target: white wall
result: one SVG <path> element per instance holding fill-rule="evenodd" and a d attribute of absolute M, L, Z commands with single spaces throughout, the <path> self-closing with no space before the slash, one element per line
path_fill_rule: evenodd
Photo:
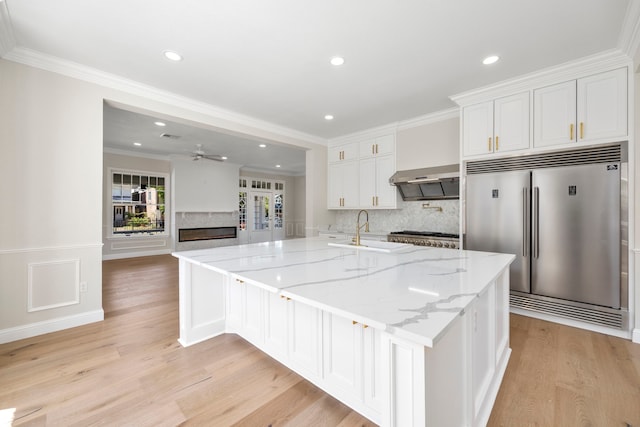
<path fill-rule="evenodd" d="M 194 161 L 190 158 L 171 157 L 172 169 L 172 179 L 174 212 L 232 212 L 238 210 L 238 183 L 240 166 L 232 163 L 220 162 L 206 160 Z"/>
<path fill-rule="evenodd" d="M 640 165 L 640 148 L 636 142 L 636 133 L 640 127 L 640 76 L 637 72 L 634 76 L 635 83 L 634 90 L 634 99 L 631 103 L 634 109 L 634 123 L 631 125 L 635 128 L 629 133 L 633 136 L 633 140 L 628 143 L 632 149 L 634 157 L 629 159 L 630 169 L 630 173 L 629 180 L 633 179 L 635 192 L 634 199 L 636 202 L 636 206 L 632 206 L 634 216 L 630 218 L 630 227 L 633 227 L 634 237 L 634 245 L 629 247 L 630 252 L 629 267 L 634 269 L 634 282 L 629 284 L 630 297 L 634 298 L 635 304 L 635 327 L 633 333 L 633 341 L 640 344 L 640 237 L 640 207 L 637 205 L 640 200 L 640 171 L 637 170 Z M 638 70 L 638 64 L 636 63 L 635 69 Z"/>
<path fill-rule="evenodd" d="M 103 259 L 113 259 L 170 253 L 172 249 L 170 232 L 171 228 L 170 218 L 171 212 L 169 203 L 165 208 L 165 227 L 166 235 L 143 236 L 111 236 L 112 219 L 111 206 L 111 177 L 109 173 L 110 168 L 128 171 L 139 171 L 152 173 L 165 174 L 168 178 L 172 172 L 169 160 L 153 159 L 131 155 L 114 154 L 104 151 L 103 158 L 103 203 L 102 236 L 103 245 L 102 252 Z M 166 186 L 166 195 L 171 199 L 170 186 Z"/>
<path fill-rule="evenodd" d="M 0 343 L 103 319 L 101 291 L 103 216 L 103 103 L 144 113 L 153 112 L 159 117 L 178 118 L 198 123 L 213 129 L 242 134 L 308 149 L 312 156 L 324 158 L 323 168 L 314 168 L 306 174 L 320 173 L 322 182 L 326 182 L 326 148 L 312 139 L 280 132 L 279 128 L 245 124 L 233 117 L 222 117 L 213 109 L 130 83 L 103 81 L 105 86 L 5 60 L 0 58 L 0 184 L 3 207 L 0 211 Z M 33 271 L 53 271 L 56 262 L 65 262 L 65 274 L 55 274 L 46 279 L 46 274 L 35 274 L 38 283 L 31 283 L 33 289 L 56 290 L 71 295 L 86 281 L 87 292 L 80 293 L 77 303 L 32 312 L 28 311 L 29 265 Z M 312 218 L 326 214 L 326 204 L 314 201 L 309 201 L 307 212 Z M 78 266 L 78 278 L 72 277 L 73 266 Z M 89 78 L 86 73 L 75 73 L 83 78 Z"/>
<path fill-rule="evenodd" d="M 458 164 L 460 160 L 460 141 L 459 116 L 410 128 L 399 130 L 396 137 L 396 162 L 397 170 L 404 170 L 452 164 Z"/>

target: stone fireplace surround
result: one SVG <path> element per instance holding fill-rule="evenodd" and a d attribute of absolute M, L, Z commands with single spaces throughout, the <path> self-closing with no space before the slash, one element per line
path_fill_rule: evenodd
<path fill-rule="evenodd" d="M 192 250 L 235 245 L 239 244 L 239 238 L 230 238 L 203 240 L 188 241 L 178 242 L 179 229 L 187 229 L 217 227 L 238 227 L 238 211 L 233 212 L 177 212 L 175 216 L 174 226 L 175 246 L 175 251 L 179 251 Z"/>

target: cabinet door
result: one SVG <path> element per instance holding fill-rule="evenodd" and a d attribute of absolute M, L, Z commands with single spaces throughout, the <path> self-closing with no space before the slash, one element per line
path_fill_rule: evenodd
<path fill-rule="evenodd" d="M 381 208 L 396 208 L 398 196 L 396 187 L 389 184 L 389 178 L 396 172 L 395 155 L 387 155 L 385 156 L 380 156 L 376 158 L 376 202 L 376 207 Z"/>
<path fill-rule="evenodd" d="M 378 137 L 377 137 L 375 141 L 376 146 L 375 150 L 377 155 L 395 154 L 395 135 L 392 134 Z"/>
<path fill-rule="evenodd" d="M 363 332 L 362 325 L 354 323 L 349 319 L 323 312 L 323 369 L 324 379 L 330 387 L 339 389 L 341 393 L 357 400 L 362 400 L 362 360 Z"/>
<path fill-rule="evenodd" d="M 328 162 L 331 163 L 353 160 L 357 159 L 359 155 L 359 150 L 360 148 L 359 143 L 355 142 L 356 143 L 352 143 L 337 145 L 333 145 L 329 147 L 328 152 Z"/>
<path fill-rule="evenodd" d="M 349 208 L 351 209 L 358 208 L 359 204 L 359 161 L 356 161 L 341 163 L 342 169 L 343 204 L 343 208 Z"/>
<path fill-rule="evenodd" d="M 578 141 L 627 136 L 627 69 L 623 68 L 577 80 L 577 101 Z"/>
<path fill-rule="evenodd" d="M 238 333 L 242 327 L 243 305 L 242 289 L 244 285 L 234 279 L 229 279 L 227 286 L 227 297 L 226 320 L 226 328 L 227 332 Z"/>
<path fill-rule="evenodd" d="M 483 103 L 469 106 L 463 108 L 463 150 L 465 156 L 485 154 L 493 152 L 493 101 Z"/>
<path fill-rule="evenodd" d="M 265 350 L 271 355 L 277 357 L 282 361 L 286 360 L 288 353 L 288 301 L 284 298 L 272 292 L 265 292 L 265 307 L 264 343 Z"/>
<path fill-rule="evenodd" d="M 530 129 L 529 125 L 530 119 L 529 92 L 523 93 L 494 100 L 494 152 L 501 152 L 525 149 L 530 148 Z"/>
<path fill-rule="evenodd" d="M 576 114 L 576 81 L 571 81 L 535 90 L 534 93 L 534 147 L 543 147 L 570 143 L 577 141 Z"/>
<path fill-rule="evenodd" d="M 364 339 L 363 352 L 363 368 L 364 373 L 363 377 L 364 383 L 364 400 L 365 404 L 376 411 L 381 412 L 383 404 L 383 399 L 384 394 L 382 390 L 381 376 L 382 372 L 381 355 L 381 334 L 379 330 L 370 327 L 363 330 Z"/>
<path fill-rule="evenodd" d="M 244 283 L 246 284 L 242 284 L 244 297 L 242 326 L 241 335 L 249 341 L 259 346 L 263 343 L 263 327 L 264 323 L 263 318 L 263 290 L 255 286 Z"/>
<path fill-rule="evenodd" d="M 370 208 L 375 207 L 376 185 L 376 159 L 372 157 L 364 160 L 360 160 L 359 165 L 359 183 L 360 187 L 359 194 L 359 208 Z"/>
<path fill-rule="evenodd" d="M 321 325 L 320 320 L 320 310 L 292 300 L 288 302 L 289 318 L 289 356 L 292 366 L 312 378 L 318 378 L 320 371 L 321 343 L 320 329 Z"/>
<path fill-rule="evenodd" d="M 342 207 L 343 187 L 343 176 L 342 178 L 343 165 L 339 163 L 328 164 L 328 178 L 327 199 L 328 209 L 336 209 Z"/>
<path fill-rule="evenodd" d="M 359 143 L 359 158 L 361 159 L 370 157 L 374 157 L 376 154 L 376 142 L 375 138 L 370 138 Z"/>

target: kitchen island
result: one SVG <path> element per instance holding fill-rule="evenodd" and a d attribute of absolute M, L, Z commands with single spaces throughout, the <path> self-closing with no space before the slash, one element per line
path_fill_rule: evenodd
<path fill-rule="evenodd" d="M 382 426 L 473 426 L 486 424 L 509 358 L 508 277 L 512 255 L 412 246 L 405 246 L 387 253 L 363 248 L 330 246 L 324 238 L 308 238 L 174 253 L 179 260 L 180 324 L 180 344 L 188 346 L 223 333 L 236 333 L 363 415 Z"/>

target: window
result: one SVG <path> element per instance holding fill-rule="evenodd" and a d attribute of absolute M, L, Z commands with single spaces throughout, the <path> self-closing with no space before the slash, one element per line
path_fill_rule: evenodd
<path fill-rule="evenodd" d="M 112 235 L 153 234 L 160 234 L 165 232 L 165 203 L 166 187 L 168 183 L 168 176 L 138 172 L 112 171 L 111 176 L 112 211 L 113 215 L 112 222 Z"/>

